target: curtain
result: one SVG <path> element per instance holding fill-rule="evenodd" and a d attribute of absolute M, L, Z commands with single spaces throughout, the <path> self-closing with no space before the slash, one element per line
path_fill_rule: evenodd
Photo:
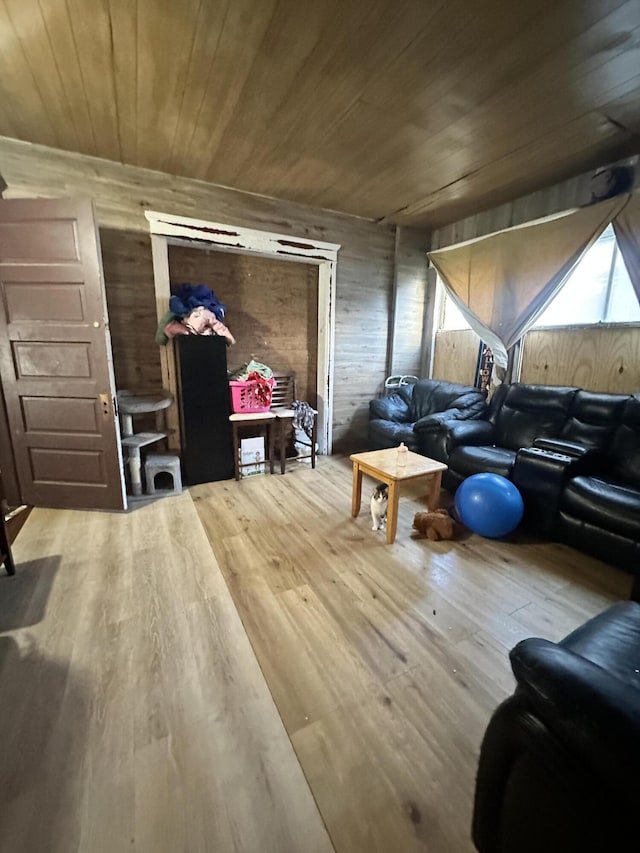
<path fill-rule="evenodd" d="M 630 197 L 628 202 L 614 220 L 613 225 L 619 248 L 625 262 L 626 267 L 637 297 L 640 303 L 640 192 L 635 192 Z"/>
<path fill-rule="evenodd" d="M 625 195 L 554 217 L 505 230 L 486 237 L 431 252 L 427 255 L 441 277 L 450 295 L 473 329 L 492 349 L 497 367 L 506 368 L 508 363 L 507 351 L 523 336 L 557 293 L 580 259 L 624 206 L 629 198 Z"/>

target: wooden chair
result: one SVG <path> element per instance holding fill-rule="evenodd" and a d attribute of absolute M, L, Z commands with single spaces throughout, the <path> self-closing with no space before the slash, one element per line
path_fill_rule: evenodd
<path fill-rule="evenodd" d="M 291 408 L 293 403 L 297 398 L 296 394 L 295 373 L 273 373 L 276 384 L 273 390 L 271 412 L 275 414 L 277 426 L 279 431 L 279 446 L 281 470 L 281 474 L 285 474 L 287 438 L 295 416 L 295 411 Z M 297 455 L 295 459 L 311 459 L 311 464 L 314 469 L 316 465 L 317 419 L 317 411 L 313 409 L 314 415 L 312 431 L 309 447 L 309 453 L 302 455 Z"/>

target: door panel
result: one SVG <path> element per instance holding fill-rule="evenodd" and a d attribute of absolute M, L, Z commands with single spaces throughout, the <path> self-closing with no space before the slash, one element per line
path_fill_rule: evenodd
<path fill-rule="evenodd" d="M 6 302 L 6 315 L 8 324 L 24 321 L 34 321 L 47 322 L 58 321 L 83 323 L 85 319 L 85 313 L 82 297 L 82 283 L 69 284 L 53 282 L 4 282 L 4 294 Z"/>
<path fill-rule="evenodd" d="M 100 414 L 98 400 L 86 398 L 78 398 L 70 399 L 50 397 L 25 397 L 22 400 L 24 429 L 26 433 L 74 432 L 89 433 L 96 435 L 100 434 L 99 418 Z"/>
<path fill-rule="evenodd" d="M 50 214 L 42 218 L 27 215 L 24 219 L 12 221 L 4 220 L 0 238 L 0 255 L 5 263 L 23 264 L 28 263 L 40 263 L 81 262 L 80 238 L 75 217 L 70 219 L 54 219 Z M 14 200 L 26 210 L 25 205 L 42 204 L 68 204 L 68 201 L 48 200 Z"/>
<path fill-rule="evenodd" d="M 62 378 L 69 379 L 87 378 L 91 376 L 89 344 L 81 343 L 63 343 L 59 342 L 50 344 L 40 343 L 13 342 L 12 353 L 16 379 L 35 377 L 53 380 Z"/>
<path fill-rule="evenodd" d="M 22 500 L 31 505 L 89 508 L 122 509 L 125 505 L 119 432 L 113 405 L 115 394 L 100 253 L 92 206 L 89 201 L 51 200 L 0 200 L 0 372 Z"/>
<path fill-rule="evenodd" d="M 30 448 L 29 456 L 31 461 L 32 475 L 35 482 L 46 485 L 55 485 L 60 481 L 66 481 L 70 483 L 83 483 L 98 487 L 104 479 L 105 473 L 102 466 L 102 454 L 98 451 L 86 451 L 51 449 L 39 447 Z"/>

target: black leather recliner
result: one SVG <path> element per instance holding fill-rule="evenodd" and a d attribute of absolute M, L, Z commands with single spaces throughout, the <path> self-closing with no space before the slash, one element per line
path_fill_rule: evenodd
<path fill-rule="evenodd" d="M 482 742 L 477 776 L 472 833 L 478 853 L 630 853 L 639 849 L 636 811 L 640 795 L 640 604 L 624 601 L 594 618 L 557 644 L 536 638 L 522 641 L 510 652 L 511 664 L 517 683 L 516 692 L 494 712 Z"/>
<path fill-rule="evenodd" d="M 582 469 L 568 479 L 560 495 L 558 516 L 553 531 L 555 537 L 566 543 L 582 549 L 586 546 L 591 554 L 636 574 L 640 574 L 640 395 L 616 400 L 621 413 L 614 429 L 605 431 L 601 445 L 582 462 Z M 570 448 L 561 452 L 571 453 Z"/>
<path fill-rule="evenodd" d="M 371 400 L 369 406 L 369 424 L 368 445 L 369 451 L 397 446 L 402 442 L 412 451 L 424 454 L 422 435 L 436 428 L 442 422 L 456 422 L 481 417 L 488 408 L 484 398 L 477 388 L 435 380 L 423 379 L 412 385 L 401 386 L 398 391 L 388 397 Z"/>

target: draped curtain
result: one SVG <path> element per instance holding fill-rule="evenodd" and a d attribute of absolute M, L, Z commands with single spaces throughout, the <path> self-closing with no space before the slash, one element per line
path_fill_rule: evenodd
<path fill-rule="evenodd" d="M 624 260 L 632 284 L 639 302 L 640 302 L 640 192 L 637 191 L 631 195 L 627 203 L 613 221 L 614 229 L 619 248 Z"/>
<path fill-rule="evenodd" d="M 551 218 L 513 228 L 482 238 L 431 252 L 427 255 L 444 283 L 449 294 L 474 330 L 492 349 L 497 366 L 507 368 L 509 351 L 522 337 L 556 295 L 580 259 L 625 206 L 630 196 L 625 195 Z M 640 259 L 638 253 L 640 245 L 640 208 L 636 199 L 632 212 L 633 222 L 623 221 L 627 251 L 635 257 L 636 273 L 640 274 Z"/>

